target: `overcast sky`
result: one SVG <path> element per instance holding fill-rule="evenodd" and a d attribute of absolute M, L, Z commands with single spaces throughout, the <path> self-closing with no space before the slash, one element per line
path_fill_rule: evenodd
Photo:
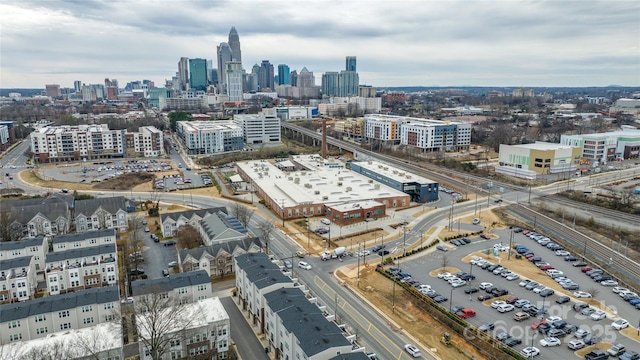
<path fill-rule="evenodd" d="M 244 1 L 112 0 L 108 1 L 0 0 L 0 87 L 44 88 L 45 84 L 55 83 L 72 88 L 74 79 L 89 83 L 103 83 L 105 77 L 117 79 L 121 87 L 131 80 L 149 79 L 161 86 L 176 73 L 179 57 L 215 59 L 216 46 L 227 39 L 231 26 L 235 26 L 240 37 L 244 69 L 250 70 L 252 65 L 266 58 L 276 67 L 283 62 L 299 72 L 304 65 L 314 73 L 319 86 L 322 72 L 344 70 L 346 55 L 357 56 L 357 68 L 361 83 L 376 86 L 573 86 L 640 85 L 640 1 L 424 1 L 380 1 L 376 0 L 348 1 Z"/>

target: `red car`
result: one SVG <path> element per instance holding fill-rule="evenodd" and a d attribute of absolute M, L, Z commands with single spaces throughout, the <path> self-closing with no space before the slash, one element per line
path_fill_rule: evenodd
<path fill-rule="evenodd" d="M 516 301 L 521 300 L 519 298 L 515 296 L 512 296 L 508 298 L 505 302 L 508 304 L 514 304 Z"/>
<path fill-rule="evenodd" d="M 487 234 L 484 233 L 480 235 L 481 238 L 486 239 L 490 239 L 490 236 Z"/>
<path fill-rule="evenodd" d="M 472 309 L 468 308 L 464 308 L 455 313 L 457 316 L 461 318 L 468 318 L 472 317 L 476 315 L 476 311 Z"/>
<path fill-rule="evenodd" d="M 526 260 L 527 259 L 531 259 L 530 258 L 536 255 L 533 254 L 529 254 L 525 255 Z"/>
<path fill-rule="evenodd" d="M 545 320 L 538 320 L 531 324 L 531 328 L 535 330 L 536 329 L 537 329 L 543 324 L 547 324 Z"/>
<path fill-rule="evenodd" d="M 522 233 L 524 235 L 526 235 L 530 233 L 532 231 L 528 230 L 523 230 Z"/>
<path fill-rule="evenodd" d="M 539 268 L 542 270 L 547 270 L 556 269 L 551 265 L 550 265 L 546 264 L 548 265 L 543 265 Z"/>
<path fill-rule="evenodd" d="M 592 267 L 586 266 L 584 267 L 582 267 L 581 270 L 584 274 L 585 273 L 588 271 L 592 270 Z"/>

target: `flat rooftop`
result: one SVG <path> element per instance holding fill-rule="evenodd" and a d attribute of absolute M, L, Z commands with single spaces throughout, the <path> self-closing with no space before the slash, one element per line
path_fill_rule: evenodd
<path fill-rule="evenodd" d="M 344 163 L 335 159 L 324 160 L 318 155 L 302 155 L 293 157 L 293 161 L 311 170 L 304 170 L 292 172 L 286 172 L 279 169 L 271 162 L 264 160 L 238 162 L 237 166 L 241 169 L 251 178 L 254 183 L 280 204 L 284 202 L 285 207 L 309 204 L 361 201 L 369 199 L 375 199 L 407 196 L 407 194 L 376 182 L 364 176 L 344 168 Z"/>
<path fill-rule="evenodd" d="M 217 121 L 179 121 L 185 127 L 185 131 L 194 133 L 209 130 L 209 131 L 216 130 L 239 129 L 240 127 L 236 122 L 227 120 L 221 120 Z"/>
<path fill-rule="evenodd" d="M 372 200 L 366 200 L 364 201 L 352 202 L 335 205 L 329 205 L 334 209 L 341 212 L 344 212 L 360 208 L 365 209 L 369 209 L 378 206 L 383 205 L 382 203 Z"/>
<path fill-rule="evenodd" d="M 457 125 L 464 124 L 463 122 L 455 121 L 447 121 L 432 119 L 420 118 L 404 116 L 395 115 L 377 114 L 367 114 L 364 116 L 366 120 L 382 121 L 387 122 L 392 122 L 409 123 L 415 125 L 435 126 L 450 125 Z"/>
<path fill-rule="evenodd" d="M 400 182 L 414 182 L 422 184 L 438 183 L 436 181 L 417 175 L 387 164 L 381 162 L 375 161 L 364 161 L 360 162 L 354 162 L 359 166 L 368 170 L 376 172 L 389 178 L 394 179 Z"/>
<path fill-rule="evenodd" d="M 523 148 L 537 150 L 552 150 L 565 149 L 569 149 L 573 148 L 572 146 L 555 143 L 541 142 L 537 142 L 535 143 L 526 144 L 510 145 L 510 146 Z"/>

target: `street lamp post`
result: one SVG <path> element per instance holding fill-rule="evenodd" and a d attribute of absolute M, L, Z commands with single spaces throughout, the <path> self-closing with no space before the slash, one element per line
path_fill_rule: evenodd
<path fill-rule="evenodd" d="M 450 302 L 449 311 L 450 313 L 452 310 L 452 296 L 453 290 L 456 288 L 452 287 L 450 292 L 450 296 L 449 301 Z"/>
<path fill-rule="evenodd" d="M 360 281 L 360 247 L 361 243 L 359 242 L 357 243 L 358 249 L 357 255 L 358 259 L 357 272 L 357 286 L 359 289 Z"/>

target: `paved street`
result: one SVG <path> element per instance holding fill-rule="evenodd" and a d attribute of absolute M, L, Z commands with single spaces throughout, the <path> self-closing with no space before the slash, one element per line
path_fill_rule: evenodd
<path fill-rule="evenodd" d="M 254 336 L 249 336 L 254 332 L 248 324 L 246 319 L 240 311 L 235 303 L 233 297 L 224 297 L 220 299 L 229 316 L 231 325 L 231 337 L 235 344 L 242 359 L 251 360 L 269 359 L 269 356 L 265 353 L 265 349 L 259 340 Z"/>

